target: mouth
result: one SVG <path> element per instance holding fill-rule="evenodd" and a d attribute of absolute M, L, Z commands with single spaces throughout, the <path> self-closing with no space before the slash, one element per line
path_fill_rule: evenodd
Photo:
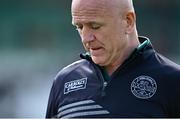
<path fill-rule="evenodd" d="M 90 48 L 90 54 L 93 56 L 97 56 L 102 54 L 103 50 L 103 48 L 101 47 L 97 47 L 95 48 Z"/>
<path fill-rule="evenodd" d="M 101 47 L 98 47 L 94 48 L 90 48 L 90 50 L 97 50 L 101 49 Z"/>

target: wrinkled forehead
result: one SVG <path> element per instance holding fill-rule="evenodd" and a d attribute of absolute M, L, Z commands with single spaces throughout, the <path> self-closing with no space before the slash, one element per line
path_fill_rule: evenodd
<path fill-rule="evenodd" d="M 72 5 L 71 9 L 72 13 L 73 16 L 80 13 L 80 14 L 99 15 L 97 16 L 101 15 L 105 15 L 103 14 L 109 15 L 107 14 L 112 15 L 112 11 L 115 11 L 111 9 L 114 9 L 113 2 L 111 2 L 115 0 L 74 0 L 72 1 Z"/>

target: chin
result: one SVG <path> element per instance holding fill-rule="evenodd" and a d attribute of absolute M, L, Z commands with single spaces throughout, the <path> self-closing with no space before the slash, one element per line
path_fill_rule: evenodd
<path fill-rule="evenodd" d="M 104 65 L 104 60 L 101 58 L 92 57 L 93 62 L 96 64 L 101 65 L 99 66 L 104 66 L 103 63 Z"/>

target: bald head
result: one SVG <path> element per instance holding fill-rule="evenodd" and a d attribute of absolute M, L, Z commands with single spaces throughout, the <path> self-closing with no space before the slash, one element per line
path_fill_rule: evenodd
<path fill-rule="evenodd" d="M 101 10 L 101 12 L 105 12 L 109 11 L 111 15 L 113 13 L 118 13 L 118 14 L 120 13 L 121 15 L 126 12 L 134 12 L 134 9 L 132 0 L 72 0 L 72 11 L 77 9 L 82 10 L 85 8 L 88 9 L 86 8 L 90 8 L 90 12 L 93 8 L 97 8 Z"/>

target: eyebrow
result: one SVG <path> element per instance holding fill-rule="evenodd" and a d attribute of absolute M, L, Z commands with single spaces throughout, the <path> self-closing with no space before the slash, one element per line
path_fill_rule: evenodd
<path fill-rule="evenodd" d="M 86 22 L 84 23 L 89 25 L 92 24 L 102 24 L 102 23 L 95 21 L 89 21 L 91 22 Z M 78 25 L 81 23 L 79 23 L 72 21 L 72 25 L 75 25 L 73 26 Z"/>

